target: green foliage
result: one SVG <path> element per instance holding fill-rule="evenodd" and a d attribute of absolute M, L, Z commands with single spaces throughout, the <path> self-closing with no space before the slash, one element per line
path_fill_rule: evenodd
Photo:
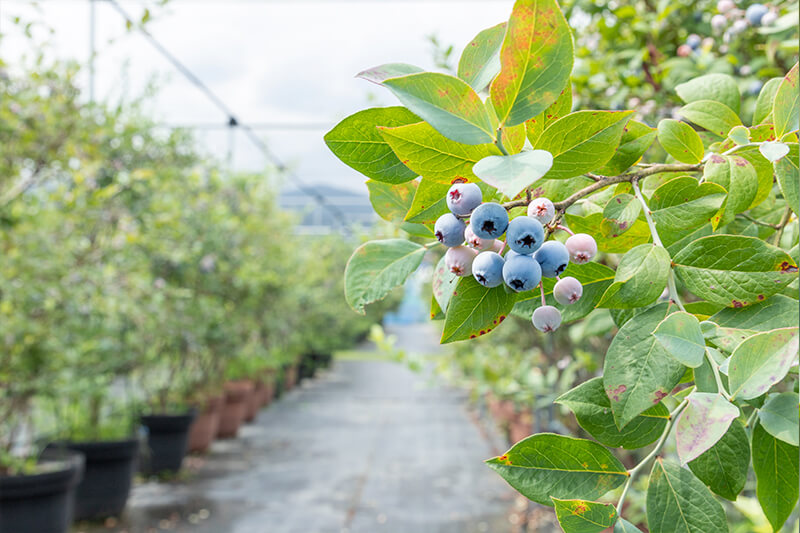
<path fill-rule="evenodd" d="M 535 290 L 517 293 L 501 285 L 491 289 L 434 255 L 431 317 L 444 322 L 441 343 L 464 341 L 436 366 L 459 383 L 466 383 L 509 428 L 530 417 L 535 428 L 570 431 L 589 440 L 542 432 L 517 441 L 508 452 L 486 463 L 527 498 L 554 508 L 564 531 L 597 531 L 613 526 L 615 532 L 648 531 L 700 533 L 729 530 L 728 523 L 740 516 L 727 501 L 755 495 L 746 482 L 753 470 L 758 480 L 755 496 L 775 530 L 781 528 L 797 502 L 797 405 L 798 297 L 798 116 L 796 44 L 780 40 L 796 35 L 796 6 L 780 2 L 771 8 L 787 17 L 740 35 L 724 29 L 734 55 L 707 41 L 676 58 L 669 58 L 692 30 L 708 36 L 712 10 L 707 2 L 653 6 L 649 2 L 571 3 L 565 18 L 550 0 L 517 0 L 507 23 L 482 31 L 464 51 L 456 77 L 383 65 L 365 76 L 390 88 L 423 122 L 402 126 L 375 124 L 398 160 L 419 176 L 413 200 L 407 201 L 413 186 L 394 189 L 391 210 L 385 194 L 374 194 L 374 209 L 401 229 L 407 221 L 429 224 L 447 212 L 445 196 L 454 181 L 478 182 L 485 202 L 501 203 L 512 221 L 537 197 L 549 197 L 556 213 L 544 226 L 546 238 L 562 240 L 562 232 L 590 234 L 600 251 L 593 263 L 570 263 L 561 275 L 576 278 L 584 291 L 577 303 L 563 305 L 554 298 L 555 279 L 545 277 Z M 373 265 L 345 279 L 357 309 L 405 280 L 426 253 L 436 254 L 436 243 L 420 244 L 415 240 L 391 244 L 397 254 L 387 254 L 379 240 L 357 249 L 350 264 Z M 544 305 L 556 306 L 569 330 L 544 337 L 530 328 L 531 315 Z M 625 111 L 620 102 L 652 99 L 651 110 Z M 581 21 L 573 60 L 572 37 L 564 19 Z M 556 417 L 544 416 L 541 406 L 552 400 L 564 407 Z M 753 91 L 745 66 L 769 83 Z M 685 469 L 662 457 L 675 452 Z M 625 501 L 630 492 L 639 492 L 639 501 Z M 724 17 L 729 23 L 741 15 L 737 10 Z M 645 492 L 646 517 L 639 513 Z M 635 481 L 649 469 L 649 479 Z"/>

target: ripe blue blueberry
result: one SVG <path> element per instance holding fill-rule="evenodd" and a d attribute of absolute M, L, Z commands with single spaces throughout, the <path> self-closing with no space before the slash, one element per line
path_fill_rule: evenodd
<path fill-rule="evenodd" d="M 580 282 L 576 278 L 568 276 L 560 279 L 556 284 L 553 291 L 553 296 L 557 302 L 563 305 L 568 305 L 576 303 L 581 297 L 583 292 L 583 288 Z"/>
<path fill-rule="evenodd" d="M 499 254 L 489 251 L 484 251 L 477 255 L 472 264 L 472 273 L 477 282 L 484 286 L 489 288 L 499 286 L 503 281 L 503 268 L 505 261 Z"/>
<path fill-rule="evenodd" d="M 466 226 L 464 222 L 451 213 L 447 213 L 438 218 L 434 227 L 434 234 L 438 241 L 448 247 L 453 247 L 461 245 L 464 241 L 464 235 Z"/>
<path fill-rule="evenodd" d="M 565 245 L 558 241 L 552 240 L 544 243 L 534 255 L 534 259 L 539 262 L 542 269 L 542 275 L 546 277 L 553 278 L 561 274 L 566 268 L 569 262 L 569 253 Z"/>
<path fill-rule="evenodd" d="M 506 242 L 513 251 L 522 254 L 531 254 L 537 250 L 544 242 L 545 238 L 543 226 L 539 221 L 527 216 L 521 216 L 514 219 L 508 224 Z"/>
<path fill-rule="evenodd" d="M 769 12 L 768 8 L 762 4 L 757 3 L 749 6 L 746 11 L 745 15 L 749 23 L 754 26 L 760 26 L 762 22 L 763 17 Z"/>
<path fill-rule="evenodd" d="M 472 230 L 476 236 L 482 239 L 495 239 L 501 236 L 506 230 L 509 223 L 508 214 L 505 208 L 497 203 L 483 203 L 473 211 L 470 220 Z"/>
<path fill-rule="evenodd" d="M 520 292 L 532 290 L 540 283 L 542 271 L 539 263 L 530 256 L 514 254 L 510 259 L 507 254 L 502 274 L 505 284 L 515 291 Z"/>
<path fill-rule="evenodd" d="M 559 310 L 553 306 L 545 305 L 534 310 L 532 317 L 532 322 L 535 328 L 543 332 L 551 332 L 556 330 L 560 326 L 562 318 Z"/>
<path fill-rule="evenodd" d="M 700 47 L 701 43 L 702 43 L 702 39 L 699 35 L 695 34 L 690 34 L 686 40 L 686 44 L 694 50 Z"/>
<path fill-rule="evenodd" d="M 448 207 L 453 214 L 464 216 L 468 215 L 482 203 L 482 193 L 478 185 L 474 183 L 455 183 L 449 190 L 446 197 L 446 203 Z"/>

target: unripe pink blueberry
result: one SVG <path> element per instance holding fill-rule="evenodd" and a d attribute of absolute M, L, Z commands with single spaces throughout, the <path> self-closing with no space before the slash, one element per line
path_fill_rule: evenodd
<path fill-rule="evenodd" d="M 543 225 L 549 224 L 553 219 L 555 215 L 555 208 L 553 202 L 547 198 L 541 197 L 532 200 L 527 209 L 527 215 L 539 221 Z"/>
<path fill-rule="evenodd" d="M 465 246 L 457 246 L 448 249 L 445 255 L 445 263 L 448 270 L 452 273 L 462 277 L 467 276 L 472 274 L 472 264 L 478 253 L 476 250 Z"/>
<path fill-rule="evenodd" d="M 472 230 L 470 225 L 468 224 L 465 231 L 465 240 L 468 245 L 473 248 L 480 251 L 490 250 L 494 247 L 496 243 L 496 239 L 482 239 L 476 236 Z"/>
<path fill-rule="evenodd" d="M 690 46 L 686 44 L 683 44 L 678 47 L 677 51 L 677 55 L 680 57 L 686 57 L 690 56 L 693 50 Z"/>
<path fill-rule="evenodd" d="M 595 241 L 590 235 L 583 233 L 579 233 L 569 237 L 565 244 L 569 252 L 571 261 L 576 264 L 583 264 L 592 260 L 597 255 L 597 245 Z"/>
<path fill-rule="evenodd" d="M 727 27 L 728 23 L 727 19 L 724 15 L 716 14 L 711 19 L 711 23 L 712 29 L 718 32 L 722 31 Z"/>
<path fill-rule="evenodd" d="M 553 296 L 557 302 L 563 305 L 570 305 L 576 303 L 581 297 L 583 292 L 583 288 L 580 282 L 574 277 L 569 276 L 560 279 L 556 284 L 553 291 Z"/>
<path fill-rule="evenodd" d="M 551 332 L 556 330 L 560 326 L 562 318 L 559 310 L 553 306 L 545 305 L 534 310 L 532 317 L 532 323 L 537 330 L 544 332 Z"/>
<path fill-rule="evenodd" d="M 717 10 L 721 13 L 727 13 L 736 8 L 736 3 L 732 0 L 719 0 L 717 4 Z"/>

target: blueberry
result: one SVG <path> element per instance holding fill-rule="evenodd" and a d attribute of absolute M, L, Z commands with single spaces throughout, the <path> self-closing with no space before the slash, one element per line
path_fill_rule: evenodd
<path fill-rule="evenodd" d="M 544 230 L 542 225 L 539 221 L 527 216 L 521 216 L 514 219 L 508 224 L 506 242 L 513 251 L 522 254 L 531 254 L 540 248 L 545 239 Z"/>
<path fill-rule="evenodd" d="M 465 240 L 468 245 L 476 250 L 483 251 L 487 250 L 492 249 L 495 244 L 495 239 L 482 239 L 476 236 L 472 230 L 471 224 L 468 224 L 465 231 Z"/>
<path fill-rule="evenodd" d="M 728 24 L 727 18 L 725 16 L 720 14 L 715 14 L 711 19 L 711 23 L 712 29 L 718 32 L 726 28 Z"/>
<path fill-rule="evenodd" d="M 453 214 L 464 216 L 468 215 L 477 207 L 482 203 L 482 193 L 478 185 L 474 183 L 455 183 L 449 190 L 446 197 L 446 203 L 448 207 Z"/>
<path fill-rule="evenodd" d="M 502 273 L 505 284 L 515 291 L 520 292 L 532 290 L 540 283 L 542 271 L 539 263 L 530 256 L 514 254 L 510 259 L 507 254 Z"/>
<path fill-rule="evenodd" d="M 580 233 L 570 236 L 566 241 L 566 247 L 569 253 L 572 262 L 576 264 L 583 264 L 592 260 L 597 253 L 597 245 L 595 241 L 590 235 L 584 233 Z"/>
<path fill-rule="evenodd" d="M 446 266 L 450 272 L 459 276 L 469 276 L 472 272 L 472 265 L 474 260 L 478 253 L 477 251 L 465 246 L 457 246 L 449 248 L 445 254 L 445 262 Z"/>
<path fill-rule="evenodd" d="M 575 277 L 563 277 L 556 284 L 553 291 L 553 296 L 557 302 L 563 305 L 569 305 L 578 301 L 581 297 L 583 292 L 583 288 L 580 282 Z"/>
<path fill-rule="evenodd" d="M 693 50 L 690 46 L 686 44 L 681 44 L 677 49 L 677 55 L 680 57 L 686 57 L 690 56 L 693 51 Z"/>
<path fill-rule="evenodd" d="M 770 11 L 764 15 L 761 20 L 761 26 L 772 26 L 779 19 L 778 14 L 774 11 Z"/>
<path fill-rule="evenodd" d="M 763 86 L 763 82 L 759 80 L 754 80 L 748 85 L 747 90 L 747 94 L 755 96 L 759 94 Z"/>
<path fill-rule="evenodd" d="M 736 8 L 736 3 L 732 0 L 719 0 L 717 4 L 717 10 L 721 13 L 727 13 Z"/>
<path fill-rule="evenodd" d="M 557 330 L 561 323 L 561 314 L 559 310 L 553 306 L 545 305 L 534 310 L 532 317 L 532 321 L 535 328 L 543 332 L 551 332 Z"/>
<path fill-rule="evenodd" d="M 472 274 L 478 283 L 486 287 L 495 287 L 500 285 L 503 281 L 503 268 L 505 261 L 498 253 L 490 251 L 485 251 L 478 254 L 474 260 L 472 266 Z"/>
<path fill-rule="evenodd" d="M 527 209 L 527 215 L 539 221 L 543 225 L 549 224 L 553 219 L 555 215 L 555 208 L 553 202 L 547 198 L 541 197 L 532 200 Z"/>
<path fill-rule="evenodd" d="M 745 15 L 749 23 L 754 26 L 760 26 L 762 22 L 763 17 L 769 12 L 768 8 L 762 4 L 755 3 L 749 6 L 746 11 Z"/>
<path fill-rule="evenodd" d="M 480 238 L 485 239 L 495 239 L 499 237 L 506 231 L 509 222 L 507 210 L 499 204 L 495 203 L 484 203 L 479 206 L 472 212 L 471 219 L 471 224 L 474 234 Z"/>
<path fill-rule="evenodd" d="M 514 257 L 523 256 L 527 256 L 532 257 L 532 254 L 521 254 L 511 249 L 509 249 L 506 253 L 504 257 L 505 260 L 507 261 Z"/>
<path fill-rule="evenodd" d="M 544 243 L 534 256 L 534 259 L 539 262 L 542 269 L 542 275 L 546 277 L 553 278 L 561 274 L 566 268 L 569 262 L 569 253 L 565 245 L 558 241 L 552 240 Z"/>
<path fill-rule="evenodd" d="M 451 213 L 447 213 L 438 218 L 434 227 L 434 234 L 438 241 L 448 247 L 458 246 L 464 242 L 464 235 L 466 226 L 464 222 Z"/>
<path fill-rule="evenodd" d="M 748 21 L 741 19 L 734 22 L 730 29 L 731 34 L 735 35 L 744 32 L 748 27 Z"/>
<path fill-rule="evenodd" d="M 700 47 L 702 40 L 700 36 L 696 34 L 690 34 L 686 40 L 686 44 L 694 50 Z"/>

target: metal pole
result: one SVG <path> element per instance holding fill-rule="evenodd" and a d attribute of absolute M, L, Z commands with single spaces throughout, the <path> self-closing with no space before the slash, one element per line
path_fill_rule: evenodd
<path fill-rule="evenodd" d="M 94 102 L 95 98 L 95 57 L 96 53 L 95 40 L 96 12 L 95 0 L 89 0 L 90 12 L 90 18 L 89 22 L 90 26 L 89 31 L 90 46 L 89 67 L 89 98 L 90 102 Z"/>

